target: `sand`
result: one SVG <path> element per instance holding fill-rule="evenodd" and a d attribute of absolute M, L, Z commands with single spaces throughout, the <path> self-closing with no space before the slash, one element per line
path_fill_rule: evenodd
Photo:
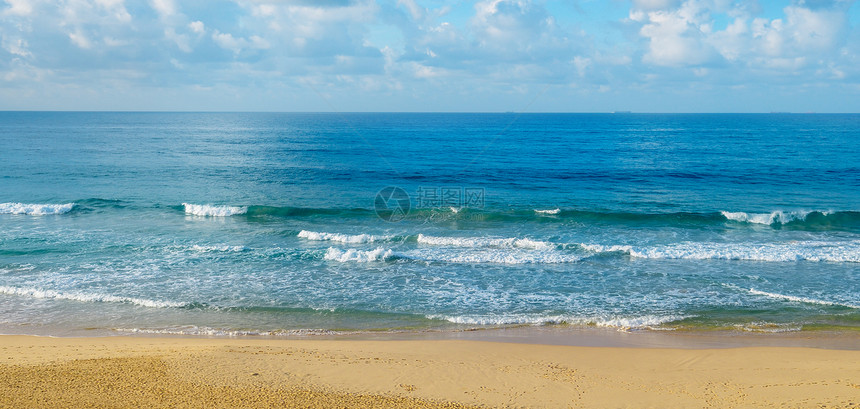
<path fill-rule="evenodd" d="M 777 347 L 714 349 L 622 348 L 561 346 L 454 340 L 286 340 L 111 337 L 79 338 L 53 338 L 22 336 L 0 336 L 0 407 L 155 407 L 222 408 L 245 407 L 488 407 L 607 408 L 630 407 L 680 408 L 716 407 L 721 408 L 791 407 L 860 408 L 860 351 Z"/>

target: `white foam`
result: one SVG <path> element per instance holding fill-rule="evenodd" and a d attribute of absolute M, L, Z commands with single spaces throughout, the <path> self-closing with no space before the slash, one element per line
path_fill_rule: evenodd
<path fill-rule="evenodd" d="M 245 214 L 248 209 L 247 207 L 227 206 L 201 205 L 195 204 L 183 203 L 185 213 L 198 216 L 202 216 L 225 217 L 235 215 Z"/>
<path fill-rule="evenodd" d="M 244 246 L 214 245 L 194 245 L 190 247 L 190 250 L 200 252 L 242 252 L 247 251 L 250 249 Z"/>
<path fill-rule="evenodd" d="M 263 331 L 233 330 L 207 327 L 188 326 L 184 327 L 166 328 L 160 329 L 138 328 L 117 328 L 113 331 L 141 334 L 175 335 L 194 336 L 231 337 L 256 336 L 270 337 L 277 336 L 306 336 L 337 335 L 348 334 L 352 332 L 340 331 L 335 331 L 323 329 L 302 329 Z"/>
<path fill-rule="evenodd" d="M 785 224 L 794 221 L 803 221 L 810 214 L 814 211 L 793 211 L 789 212 L 781 211 L 775 211 L 768 213 L 757 213 L 735 212 L 721 211 L 720 213 L 727 219 L 733 221 L 767 225 L 776 224 Z M 820 212 L 826 215 L 830 212 Z"/>
<path fill-rule="evenodd" d="M 552 243 L 524 238 L 497 238 L 475 237 L 445 237 L 427 236 L 419 233 L 417 240 L 418 244 L 423 244 L 440 246 L 467 247 L 475 248 L 480 247 L 514 247 L 532 249 L 553 249 L 557 246 Z"/>
<path fill-rule="evenodd" d="M 169 329 L 122 328 L 113 329 L 114 331 L 145 334 L 178 335 L 204 336 L 225 337 L 258 336 L 303 336 L 326 335 L 332 335 L 346 333 L 322 329 L 300 329 L 292 330 L 258 331 L 234 330 L 192 326 L 183 328 Z"/>
<path fill-rule="evenodd" d="M 380 247 L 371 250 L 351 249 L 344 249 L 329 247 L 326 251 L 323 259 L 342 262 L 371 262 L 388 261 L 396 259 L 405 259 L 432 262 L 438 262 L 472 264 L 488 263 L 503 264 L 545 264 L 568 263 L 576 262 L 581 260 L 580 256 L 553 251 L 528 251 L 520 249 L 483 249 L 475 251 L 470 249 L 466 251 L 446 249 L 419 249 L 400 252 Z"/>
<path fill-rule="evenodd" d="M 784 324 L 765 322 L 753 322 L 746 324 L 738 324 L 734 325 L 735 328 L 744 331 L 749 332 L 770 333 L 774 333 L 797 332 L 802 330 L 802 325 L 790 323 L 791 324 Z"/>
<path fill-rule="evenodd" d="M 751 294 L 764 296 L 770 298 L 787 300 L 788 301 L 803 303 L 824 305 L 833 306 L 839 306 L 857 309 L 860 309 L 860 305 L 848 304 L 810 298 L 787 295 L 756 290 L 754 289 L 748 289 L 749 293 Z"/>
<path fill-rule="evenodd" d="M 19 214 L 39 216 L 44 215 L 57 215 L 67 213 L 73 209 L 76 203 L 56 204 L 35 204 L 13 203 L 2 203 L 0 206 L 0 214 Z"/>
<path fill-rule="evenodd" d="M 561 315 L 537 315 L 517 314 L 495 315 L 474 315 L 458 316 L 440 315 L 437 314 L 433 315 L 427 315 L 427 318 L 432 319 L 444 320 L 452 323 L 470 325 L 519 325 L 523 324 L 528 325 L 559 324 L 568 322 L 569 317 Z"/>
<path fill-rule="evenodd" d="M 352 235 L 336 233 L 332 233 L 316 232 L 303 230 L 299 232 L 298 237 L 314 241 L 331 241 L 349 244 L 356 244 L 376 242 L 384 241 L 388 241 L 394 238 L 394 236 L 386 235 L 372 235 L 366 234 Z"/>
<path fill-rule="evenodd" d="M 460 212 L 461 208 L 453 207 L 448 208 L 450 209 L 452 213 L 456 214 Z"/>
<path fill-rule="evenodd" d="M 626 245 L 611 245 L 589 244 L 579 244 L 580 248 L 586 251 L 596 253 L 605 253 L 620 252 L 629 254 L 633 250 L 632 246 Z"/>
<path fill-rule="evenodd" d="M 74 292 L 62 292 L 32 288 L 20 288 L 4 286 L 0 286 L 0 293 L 4 294 L 31 297 L 41 299 L 46 299 L 69 300 L 84 302 L 100 302 L 123 303 L 132 304 L 146 307 L 157 308 L 182 307 L 188 304 L 168 301 L 159 301 L 94 293 Z"/>
<path fill-rule="evenodd" d="M 651 259 L 728 260 L 741 260 L 775 262 L 809 261 L 820 262 L 851 262 L 860 263 L 860 241 L 834 242 L 810 241 L 794 241 L 781 243 L 738 243 L 688 242 L 658 246 L 640 246 L 585 244 L 579 245 L 583 250 L 595 253 L 620 252 L 626 253 L 633 257 Z"/>
<path fill-rule="evenodd" d="M 541 325 L 564 324 L 613 328 L 622 330 L 655 328 L 667 323 L 690 317 L 675 315 L 614 316 L 579 317 L 562 315 L 504 314 L 502 315 L 468 315 L 462 316 L 430 315 L 426 316 L 431 319 L 440 319 L 459 324 L 472 325 Z"/>
<path fill-rule="evenodd" d="M 408 251 L 404 253 L 408 258 L 426 261 L 473 264 L 480 263 L 511 264 L 548 264 L 571 263 L 580 261 L 583 257 L 552 250 L 548 251 L 539 251 L 519 249 L 468 249 L 464 250 L 443 248 L 441 249 L 421 249 Z"/>
<path fill-rule="evenodd" d="M 404 256 L 397 254 L 391 249 L 378 248 L 373 250 L 365 250 L 351 249 L 343 250 L 331 247 L 326 252 L 324 258 L 328 260 L 343 262 L 370 262 L 391 260 L 397 258 L 403 258 Z"/>
<path fill-rule="evenodd" d="M 559 208 L 555 208 L 557 209 L 550 209 L 546 210 L 534 209 L 535 213 L 539 214 L 556 215 L 560 213 L 561 209 Z"/>
<path fill-rule="evenodd" d="M 591 318 L 589 323 L 599 327 L 606 327 L 622 329 L 650 329 L 659 327 L 663 324 L 689 318 L 691 316 L 673 315 L 645 315 L 643 316 L 608 316 Z"/>

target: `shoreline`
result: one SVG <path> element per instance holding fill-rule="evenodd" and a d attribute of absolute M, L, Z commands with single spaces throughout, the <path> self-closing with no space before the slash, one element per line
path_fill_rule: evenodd
<path fill-rule="evenodd" d="M 93 329 L 57 330 L 39 333 L 7 332 L 0 331 L 0 336 L 28 336 L 52 338 L 156 338 L 177 339 L 268 340 L 369 341 L 474 341 L 538 345 L 585 347 L 636 348 L 714 349 L 756 347 L 797 347 L 842 350 L 860 350 L 860 332 L 819 330 L 778 332 L 727 330 L 682 330 L 632 329 L 580 326 L 517 325 L 513 326 L 480 328 L 413 330 L 339 331 L 316 329 L 298 330 L 272 334 L 218 332 L 210 333 L 129 331 L 110 329 Z"/>
<path fill-rule="evenodd" d="M 66 338 L 2 335 L 0 341 L 0 407 L 60 406 L 165 407 L 175 406 L 198 407 L 465 407 L 469 406 L 584 407 L 762 407 L 780 404 L 791 406 L 859 407 L 860 395 L 860 351 L 797 347 L 752 346 L 714 349 L 573 346 L 461 340 L 358 340 L 143 337 L 100 337 Z"/>

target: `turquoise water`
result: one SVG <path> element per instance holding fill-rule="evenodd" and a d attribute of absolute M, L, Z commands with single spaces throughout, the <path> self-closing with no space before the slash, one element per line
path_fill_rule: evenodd
<path fill-rule="evenodd" d="M 722 329 L 767 332 L 860 328 L 860 115 L 428 114 L 6 113 L 0 116 L 0 332 L 47 334 L 86 333 L 288 334 L 335 331 L 451 329 L 528 324 L 647 329 Z"/>

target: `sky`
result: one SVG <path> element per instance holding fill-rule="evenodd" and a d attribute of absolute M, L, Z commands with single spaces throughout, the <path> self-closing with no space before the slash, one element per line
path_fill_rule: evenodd
<path fill-rule="evenodd" d="M 860 6 L 853 0 L 485 0 L 481 1 L 435 0 L 3 0 L 0 4 L 0 110 L 40 110 L 405 112 L 860 112 Z"/>

